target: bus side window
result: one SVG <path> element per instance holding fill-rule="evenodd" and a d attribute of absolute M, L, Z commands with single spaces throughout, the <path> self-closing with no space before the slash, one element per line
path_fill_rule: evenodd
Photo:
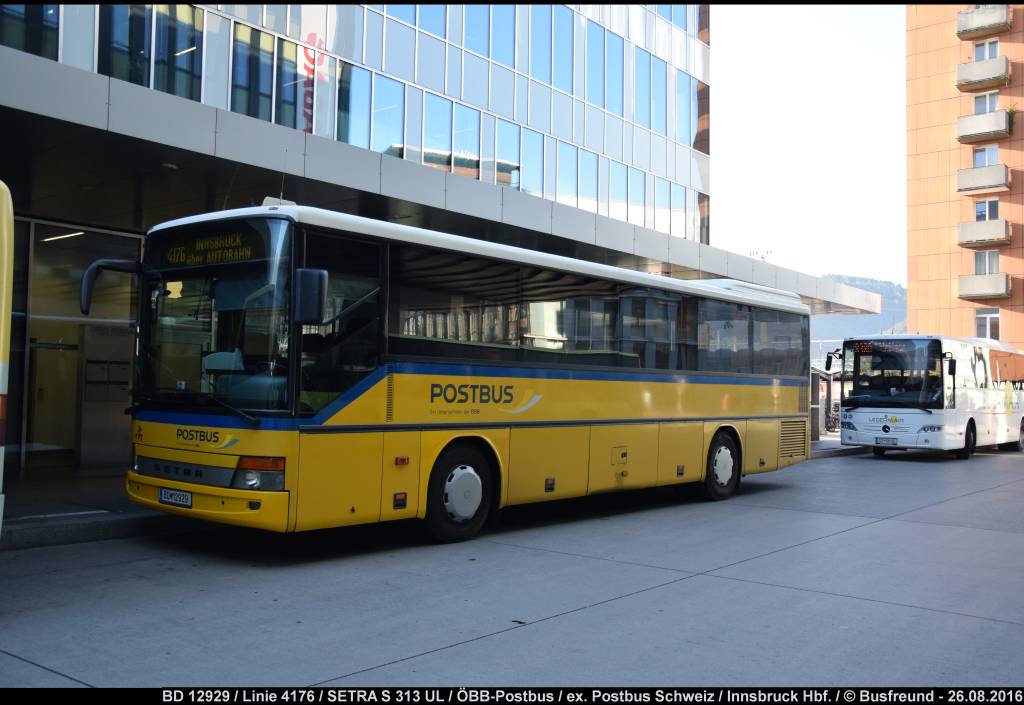
<path fill-rule="evenodd" d="M 302 351 L 300 375 L 300 411 L 318 411 L 373 371 L 379 365 L 380 291 L 380 246 L 352 239 L 307 232 L 305 267 L 328 270 L 328 291 L 323 324 L 316 326 L 303 326 L 301 342 Z"/>

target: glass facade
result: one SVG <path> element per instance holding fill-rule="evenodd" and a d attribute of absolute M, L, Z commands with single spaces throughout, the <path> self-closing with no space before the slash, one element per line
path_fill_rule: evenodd
<path fill-rule="evenodd" d="M 274 123 L 500 185 L 685 238 L 706 240 L 709 232 L 708 82 L 707 10 L 706 6 L 469 5 L 104 5 L 96 6 L 95 41 L 89 43 L 99 73 Z M 61 33 L 85 25 L 58 26 L 67 13 L 58 5 L 0 5 L 0 43 L 53 59 L 60 58 Z M 74 65 L 88 63 L 74 42 Z M 982 95 L 979 110 L 992 109 L 991 98 Z"/>

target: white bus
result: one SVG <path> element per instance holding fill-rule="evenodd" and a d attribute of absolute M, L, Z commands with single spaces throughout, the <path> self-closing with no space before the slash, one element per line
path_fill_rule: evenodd
<path fill-rule="evenodd" d="M 1024 353 L 998 341 L 919 335 L 894 335 L 846 338 L 841 351 L 831 352 L 826 367 L 830 368 L 833 356 L 842 360 L 841 444 L 871 446 L 877 457 L 889 450 L 921 449 L 951 451 L 959 458 L 967 459 L 978 446 L 998 446 L 1009 450 L 1024 451 Z"/>

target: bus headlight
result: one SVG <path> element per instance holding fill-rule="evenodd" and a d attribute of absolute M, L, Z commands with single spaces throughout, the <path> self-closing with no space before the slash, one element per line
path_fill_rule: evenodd
<path fill-rule="evenodd" d="M 237 489 L 269 491 L 282 491 L 284 487 L 284 474 L 285 458 L 243 456 L 239 459 L 233 479 L 231 487 Z"/>
<path fill-rule="evenodd" d="M 856 431 L 857 429 L 853 423 L 849 421 L 843 421 L 841 424 L 841 428 L 845 430 L 849 430 Z"/>
<path fill-rule="evenodd" d="M 943 425 L 926 425 L 920 428 L 920 432 L 924 433 L 939 432 L 943 430 Z"/>

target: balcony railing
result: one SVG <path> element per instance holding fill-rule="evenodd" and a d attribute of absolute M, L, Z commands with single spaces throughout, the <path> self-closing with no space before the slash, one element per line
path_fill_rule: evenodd
<path fill-rule="evenodd" d="M 1010 171 L 1004 163 L 990 166 L 961 169 L 957 171 L 957 192 L 965 194 L 978 194 L 1004 192 L 1010 189 Z"/>
<path fill-rule="evenodd" d="M 959 142 L 964 144 L 995 140 L 1009 136 L 1010 131 L 1009 116 L 1005 109 L 991 112 L 959 117 L 957 125 L 957 138 Z"/>
<path fill-rule="evenodd" d="M 995 58 L 957 65 L 957 88 L 961 91 L 975 91 L 1008 85 L 1010 78 L 1010 65 L 1006 56 L 1000 56 Z"/>
<path fill-rule="evenodd" d="M 1011 290 L 1010 275 L 1003 273 L 995 274 L 971 275 L 959 275 L 958 292 L 959 298 L 966 299 L 985 299 L 1010 297 Z"/>
<path fill-rule="evenodd" d="M 1003 219 L 983 221 L 967 222 L 958 224 L 958 245 L 965 247 L 1000 245 L 1004 245 L 1010 243 L 1010 229 L 1009 222 Z"/>
<path fill-rule="evenodd" d="M 959 12 L 957 16 L 957 37 L 962 40 L 982 38 L 1010 30 L 1011 26 L 1011 14 L 1009 5 L 986 5 Z"/>

